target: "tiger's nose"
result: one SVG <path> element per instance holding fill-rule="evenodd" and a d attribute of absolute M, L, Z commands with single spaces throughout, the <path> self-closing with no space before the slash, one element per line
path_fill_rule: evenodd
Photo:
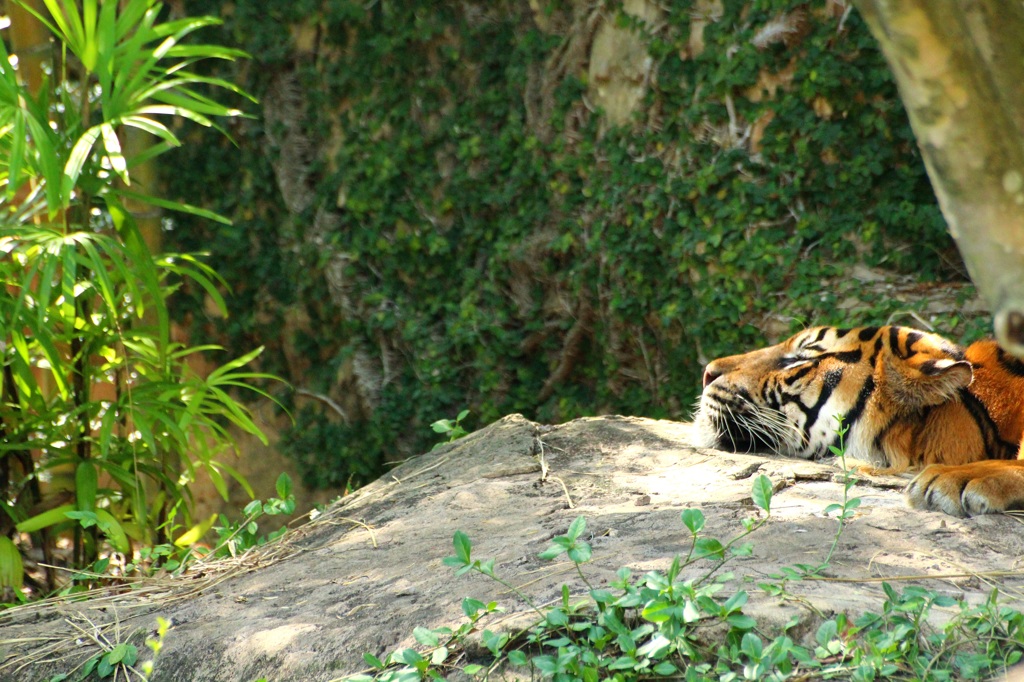
<path fill-rule="evenodd" d="M 703 376 L 703 387 L 705 388 L 712 382 L 722 374 L 721 372 L 716 370 L 713 363 L 709 363 L 705 369 Z"/>

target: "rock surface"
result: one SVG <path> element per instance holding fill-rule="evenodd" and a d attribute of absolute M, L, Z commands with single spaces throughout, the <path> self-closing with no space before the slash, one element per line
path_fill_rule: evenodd
<path fill-rule="evenodd" d="M 757 513 L 749 495 L 754 475 L 768 475 L 776 488 L 770 521 L 753 535 L 754 556 L 733 560 L 734 588 L 748 589 L 752 598 L 746 609 L 767 631 L 797 618 L 791 637 L 813 631 L 821 614 L 879 610 L 882 577 L 898 585 L 905 579 L 957 597 L 980 601 L 991 590 L 991 574 L 1005 587 L 1022 586 L 1022 575 L 1009 575 L 1024 553 L 1024 537 L 1018 519 L 1004 515 L 963 520 L 904 507 L 901 478 L 862 479 L 850 493 L 864 500 L 840 540 L 825 581 L 789 582 L 787 590 L 803 599 L 781 603 L 760 592 L 755 583 L 784 565 L 821 562 L 835 535 L 836 521 L 823 513 L 825 506 L 842 500 L 841 471 L 834 465 L 692 448 L 689 424 L 624 417 L 588 418 L 553 427 L 539 426 L 515 414 L 447 446 L 408 461 L 279 542 L 237 560 L 198 566 L 179 579 L 164 578 L 85 602 L 64 601 L 20 607 L 0 614 L 0 680 L 34 680 L 69 671 L 99 650 L 92 638 L 140 643 L 160 615 L 173 621 L 155 668 L 154 681 L 327 681 L 364 668 L 363 651 L 381 655 L 401 646 L 414 646 L 413 627 L 455 626 L 464 621 L 459 604 L 464 597 L 499 601 L 508 611 L 498 619 L 522 624 L 526 607 L 497 584 L 477 574 L 455 578 L 441 560 L 452 552 L 451 535 L 461 529 L 472 539 L 474 557 L 495 559 L 496 572 L 544 604 L 557 598 L 563 582 L 579 593 L 585 591 L 568 561 L 544 562 L 536 556 L 580 514 L 587 518 L 594 559 L 584 568 L 592 584 L 606 583 L 623 564 L 637 571 L 664 568 L 689 546 L 689 534 L 679 520 L 681 509 L 700 506 L 707 517 L 707 534 L 727 540 L 741 530 L 741 520 Z"/>

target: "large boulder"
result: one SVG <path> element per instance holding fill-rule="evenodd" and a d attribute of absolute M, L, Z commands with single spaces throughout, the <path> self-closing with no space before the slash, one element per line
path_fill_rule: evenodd
<path fill-rule="evenodd" d="M 776 490 L 769 522 L 751 536 L 754 554 L 731 562 L 736 581 L 727 589 L 747 589 L 753 597 L 746 609 L 766 632 L 795 619 L 794 638 L 812 632 L 823 613 L 876 611 L 883 598 L 880 579 L 914 582 L 957 597 L 981 601 L 991 588 L 983 576 L 1010 569 L 1024 552 L 1024 536 L 1016 519 L 1004 516 L 963 519 L 906 508 L 901 495 L 902 478 L 863 479 L 850 492 L 863 501 L 841 536 L 824 579 L 789 582 L 787 591 L 800 598 L 779 603 L 753 586 L 785 565 L 821 563 L 835 536 L 838 522 L 823 509 L 843 499 L 842 473 L 835 462 L 817 463 L 692 448 L 689 424 L 624 417 L 588 418 L 549 428 L 514 414 L 456 442 L 408 461 L 272 545 L 233 560 L 197 565 L 181 578 L 159 577 L 88 601 L 59 601 L 20 607 L 0 614 L 0 680 L 35 681 L 69 670 L 98 651 L 94 638 L 111 642 L 133 636 L 139 646 L 160 615 L 172 621 L 152 679 L 159 681 L 326 681 L 364 668 L 363 652 L 379 655 L 403 646 L 414 646 L 413 628 L 461 624 L 463 597 L 499 601 L 508 611 L 486 625 L 494 629 L 528 620 L 527 607 L 495 582 L 474 573 L 457 578 L 441 560 L 452 552 L 452 534 L 460 529 L 472 539 L 474 557 L 494 558 L 496 572 L 543 604 L 558 598 L 562 583 L 581 594 L 586 591 L 568 561 L 545 562 L 536 556 L 579 515 L 585 516 L 594 559 L 583 568 L 592 584 L 606 583 L 621 565 L 639 570 L 662 569 L 689 547 L 690 534 L 679 520 L 681 509 L 701 507 L 711 536 L 729 539 L 741 530 L 741 520 L 761 513 L 751 502 L 753 477 L 767 474 Z M 1003 576 L 1003 584 L 1019 584 L 1021 579 Z"/>

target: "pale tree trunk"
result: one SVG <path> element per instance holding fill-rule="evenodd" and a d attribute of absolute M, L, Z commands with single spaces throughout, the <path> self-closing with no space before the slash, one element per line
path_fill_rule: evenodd
<path fill-rule="evenodd" d="M 997 338 L 1006 349 L 1024 358 L 1024 4 L 1016 0 L 854 0 L 891 66 L 940 206 L 974 282 L 993 310 Z"/>

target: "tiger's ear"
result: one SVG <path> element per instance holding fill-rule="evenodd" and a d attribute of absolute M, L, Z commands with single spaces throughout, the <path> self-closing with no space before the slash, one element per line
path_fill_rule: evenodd
<path fill-rule="evenodd" d="M 885 358 L 884 386 L 886 390 L 899 408 L 914 410 L 928 406 L 937 405 L 957 399 L 960 389 L 967 387 L 973 381 L 973 370 L 969 361 L 948 357 L 936 357 L 930 354 L 914 354 L 905 359 L 891 354 Z"/>

